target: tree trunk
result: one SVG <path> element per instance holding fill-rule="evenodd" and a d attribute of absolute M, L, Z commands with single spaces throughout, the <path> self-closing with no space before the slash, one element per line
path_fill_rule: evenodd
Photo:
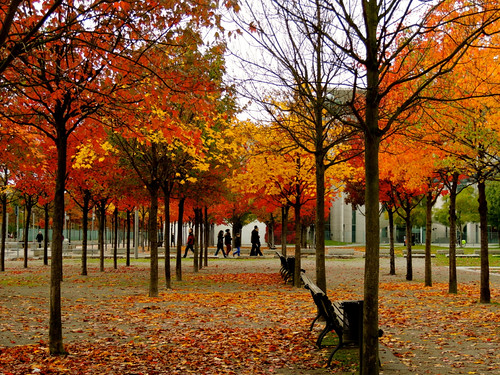
<path fill-rule="evenodd" d="M 127 209 L 126 214 L 126 233 L 127 231 L 126 238 L 126 266 L 129 267 L 130 265 L 130 252 L 131 232 L 131 213 L 130 209 Z"/>
<path fill-rule="evenodd" d="M 105 267 L 104 266 L 104 234 L 105 230 L 106 210 L 106 200 L 101 200 L 98 204 L 98 247 L 100 259 L 100 272 L 104 272 Z"/>
<path fill-rule="evenodd" d="M 406 275 L 406 280 L 410 281 L 413 280 L 412 256 L 412 232 L 411 215 L 411 211 L 408 207 L 405 211 L 406 234 L 406 252 L 407 250 L 406 259 L 407 266 Z M 409 207 L 410 203 L 407 201 Z"/>
<path fill-rule="evenodd" d="M 65 193 L 66 165 L 67 149 L 67 140 L 65 135 L 59 134 L 56 144 L 57 148 L 57 164 L 54 201 L 53 228 L 53 232 L 51 248 L 51 267 L 50 290 L 50 307 L 49 330 L 49 351 L 51 355 L 58 355 L 65 354 L 63 343 L 61 311 L 61 304 L 62 258 L 63 233 L 64 225 L 65 203 L 64 201 Z"/>
<path fill-rule="evenodd" d="M 152 185 L 148 188 L 150 195 L 149 224 L 148 225 L 150 249 L 150 274 L 149 297 L 158 297 L 158 231 L 157 224 L 158 214 L 159 186 Z"/>
<path fill-rule="evenodd" d="M 44 265 L 48 265 L 48 251 L 49 231 L 49 205 L 48 203 L 44 205 L 44 221 L 45 219 L 44 228 L 44 250 L 43 259 Z"/>
<path fill-rule="evenodd" d="M 178 204 L 178 225 L 177 242 L 177 246 L 176 269 L 176 281 L 182 281 L 182 235 L 183 217 L 184 205 L 185 197 L 181 197 Z"/>
<path fill-rule="evenodd" d="M 126 237 L 127 224 L 126 219 L 125 219 L 122 224 L 123 224 L 122 231 L 122 235 L 121 244 L 122 248 L 126 248 L 126 243 L 127 235 Z"/>
<path fill-rule="evenodd" d="M 288 218 L 289 206 L 287 205 L 282 207 L 282 233 L 281 237 L 282 255 L 286 257 L 287 255 L 287 232 Z"/>
<path fill-rule="evenodd" d="M 396 275 L 395 260 L 395 247 L 394 226 L 394 212 L 392 208 L 393 207 L 389 207 L 387 211 L 388 212 L 389 224 L 389 230 L 390 252 L 390 275 Z"/>
<path fill-rule="evenodd" d="M 326 281 L 325 254 L 325 179 L 325 167 L 323 161 L 323 157 L 316 156 L 316 194 L 316 231 L 317 229 L 315 249 L 316 259 L 316 283 L 318 287 L 326 293 L 327 288 Z M 322 130 L 321 133 L 316 134 L 322 134 Z"/>
<path fill-rule="evenodd" d="M 203 210 L 202 208 L 198 208 L 196 217 L 197 227 L 195 231 L 196 231 L 195 250 L 195 254 L 197 254 L 199 270 L 203 269 L 203 248 L 204 244 L 203 237 L 204 239 L 203 230 Z"/>
<path fill-rule="evenodd" d="M 433 199 L 433 195 L 432 191 L 427 192 L 426 209 L 426 226 L 425 257 L 425 286 L 432 286 L 432 273 L 431 250 L 432 225 L 432 213 Z"/>
<path fill-rule="evenodd" d="M 82 213 L 83 216 L 82 221 L 83 236 L 82 241 L 82 255 L 81 262 L 82 260 L 81 271 L 81 275 L 85 276 L 88 274 L 87 269 L 87 258 L 88 236 L 88 217 L 90 209 L 90 192 L 87 190 L 85 190 L 83 198 L 83 202 Z"/>
<path fill-rule="evenodd" d="M 480 221 L 481 257 L 481 266 L 480 289 L 480 303 L 491 303 L 491 298 L 489 276 L 489 271 L 488 230 L 487 231 L 488 224 L 487 218 L 488 210 L 487 206 L 485 182 L 481 180 L 478 183 L 478 195 L 479 209 Z"/>
<path fill-rule="evenodd" d="M 300 288 L 301 286 L 301 279 L 300 275 L 301 265 L 301 224 L 300 220 L 301 216 L 301 208 L 300 204 L 299 197 L 296 197 L 296 202 L 294 206 L 295 222 L 295 261 L 294 278 L 293 282 L 295 287 Z"/>
<path fill-rule="evenodd" d="M 4 272 L 5 270 L 5 259 L 6 247 L 7 223 L 7 195 L 2 193 L 0 196 L 1 203 L 2 207 L 2 224 L 1 228 L 2 234 L 1 233 L 0 262 L 0 272 Z"/>
<path fill-rule="evenodd" d="M 119 208 L 115 207 L 114 212 L 113 219 L 114 217 L 114 226 L 113 251 L 113 263 L 114 269 L 118 268 L 117 262 L 118 248 L 118 225 L 119 227 L 118 218 L 118 209 Z"/>
<path fill-rule="evenodd" d="M 456 233 L 457 232 L 456 227 L 457 216 L 456 215 L 456 201 L 458 182 L 459 177 L 458 173 L 453 173 L 450 192 L 449 219 L 450 225 L 450 233 L 449 256 L 449 293 L 457 293 L 458 291 L 457 281 L 456 264 L 456 244 L 457 240 Z"/>
<path fill-rule="evenodd" d="M 171 280 L 170 257 L 170 242 L 171 244 L 170 235 L 171 237 L 170 230 L 170 191 L 168 188 L 163 190 L 164 196 L 165 225 L 165 232 L 164 236 L 165 242 L 165 256 L 164 263 L 165 281 L 166 289 L 172 289 Z"/>
<path fill-rule="evenodd" d="M 379 2 L 375 0 L 366 0 L 363 4 L 366 38 L 365 42 L 366 54 L 366 82 L 367 86 L 365 98 L 365 180 L 366 188 L 365 193 L 366 225 L 366 246 L 364 284 L 363 331 L 363 343 L 360 355 L 362 360 L 360 364 L 360 375 L 379 374 L 378 314 L 379 256 L 380 233 L 379 214 L 379 150 L 381 135 L 378 122 L 379 122 L 379 52 L 378 48 Z"/>
<path fill-rule="evenodd" d="M 269 241 L 271 248 L 275 248 L 275 237 L 274 233 L 275 229 L 275 222 L 273 213 L 271 213 L 270 216 L 269 232 L 268 237 L 269 235 Z M 241 235 L 241 230 L 239 231 L 240 235 Z"/>
<path fill-rule="evenodd" d="M 208 250 L 209 242 L 210 230 L 208 218 L 208 208 L 209 207 L 205 206 L 204 211 L 205 231 L 205 247 L 204 266 L 208 268 Z"/>
<path fill-rule="evenodd" d="M 193 249 L 194 247 L 193 266 L 193 270 L 196 274 L 199 270 L 198 257 L 198 235 L 199 227 L 198 210 L 196 207 L 194 210 L 194 231 L 195 243 Z"/>
<path fill-rule="evenodd" d="M 24 268 L 28 268 L 28 258 L 29 242 L 28 240 L 31 216 L 32 208 L 33 204 L 32 203 L 32 198 L 31 196 L 27 196 L 25 202 L 25 226 L 23 243 L 24 251 Z"/>
<path fill-rule="evenodd" d="M 359 373 L 366 375 L 379 373 L 379 364 L 378 353 L 379 349 L 378 334 L 378 295 L 379 273 L 379 244 L 380 240 L 379 227 L 379 174 L 378 155 L 380 138 L 372 133 L 377 132 L 373 131 L 365 133 L 365 175 L 366 187 L 365 196 L 366 218 L 365 228 L 366 234 L 366 248 L 364 282 L 363 327 L 362 364 L 362 368 Z M 376 109 L 368 107 L 367 110 L 367 119 L 377 120 L 377 116 Z M 375 122 L 371 127 L 379 128 Z"/>

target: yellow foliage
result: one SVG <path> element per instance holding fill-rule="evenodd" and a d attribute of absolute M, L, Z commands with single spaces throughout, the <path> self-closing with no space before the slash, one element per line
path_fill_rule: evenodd
<path fill-rule="evenodd" d="M 88 169 L 92 168 L 93 163 L 97 158 L 96 153 L 93 148 L 91 144 L 85 144 L 79 146 L 74 156 L 73 163 L 73 167 L 76 169 Z"/>
<path fill-rule="evenodd" d="M 238 173 L 231 182 L 234 188 L 243 187 L 246 193 L 261 193 L 271 196 L 276 196 L 276 199 L 284 203 L 288 200 L 295 200 L 296 189 L 299 185 L 303 194 L 314 194 L 315 190 L 314 156 L 294 147 L 293 143 L 288 140 L 284 134 L 273 128 L 252 126 L 246 125 L 240 135 L 250 140 L 246 145 L 250 150 L 250 155 L 246 161 L 245 168 L 245 173 Z"/>

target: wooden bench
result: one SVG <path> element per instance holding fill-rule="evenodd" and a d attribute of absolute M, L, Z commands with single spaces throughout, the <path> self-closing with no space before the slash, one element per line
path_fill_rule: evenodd
<path fill-rule="evenodd" d="M 423 249 L 413 249 L 411 250 L 412 256 L 412 258 L 425 258 L 425 250 Z M 403 256 L 406 257 L 407 257 L 407 250 L 403 250 Z M 431 256 L 433 259 L 436 255 L 432 253 Z"/>
<path fill-rule="evenodd" d="M 338 337 L 338 343 L 331 353 L 328 359 L 327 366 L 329 367 L 336 352 L 341 348 L 347 344 L 354 344 L 359 347 L 360 355 L 360 368 L 362 365 L 362 334 L 363 324 L 362 320 L 363 308 L 363 301 L 344 301 L 337 304 L 333 304 L 325 293 L 301 270 L 301 278 L 304 284 L 305 288 L 309 290 L 317 308 L 317 314 L 310 326 L 311 331 L 315 323 L 321 318 L 325 321 L 325 327 L 321 332 L 316 342 L 317 347 L 322 349 L 322 341 L 328 332 L 334 331 Z M 379 329 L 378 334 L 380 338 L 383 334 L 383 331 Z"/>
<path fill-rule="evenodd" d="M 449 249 L 438 249 L 437 251 L 436 249 L 436 254 L 440 255 L 444 255 L 449 256 Z M 464 254 L 464 249 L 457 248 L 455 251 L 456 256 L 457 255 L 461 255 Z"/>
<path fill-rule="evenodd" d="M 500 255 L 500 249 L 495 249 L 489 248 L 488 251 L 488 255 L 492 255 L 496 256 Z M 480 249 L 476 249 L 475 251 L 474 249 L 474 254 L 480 256 L 481 252 L 481 250 Z"/>
<path fill-rule="evenodd" d="M 336 247 L 328 247 L 327 250 L 327 256 L 329 257 L 344 258 L 350 258 L 354 257 L 354 249 L 350 248 Z"/>
<path fill-rule="evenodd" d="M 325 326 L 318 337 L 316 344 L 318 348 L 322 348 L 322 342 L 327 333 L 334 330 L 338 338 L 338 343 L 331 353 L 328 359 L 327 366 L 329 367 L 336 352 L 345 345 L 344 336 L 344 332 L 350 329 L 349 322 L 344 316 L 341 306 L 339 306 L 332 304 L 327 295 L 303 272 L 301 272 L 301 278 L 304 284 L 305 288 L 309 290 L 317 309 L 317 314 L 310 326 L 310 330 L 312 330 L 315 323 L 317 321 L 321 318 L 325 321 Z"/>
<path fill-rule="evenodd" d="M 277 256 L 280 258 L 281 267 L 280 270 L 280 274 L 283 279 L 285 283 L 292 282 L 293 282 L 294 273 L 295 269 L 295 258 L 293 257 L 286 257 L 282 254 L 276 251 Z"/>

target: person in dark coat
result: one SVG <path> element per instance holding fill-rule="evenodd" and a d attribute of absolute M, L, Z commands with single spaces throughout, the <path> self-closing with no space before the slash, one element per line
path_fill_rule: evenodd
<path fill-rule="evenodd" d="M 225 254 L 223 246 L 224 246 L 224 234 L 223 230 L 220 230 L 218 234 L 217 245 L 217 249 L 215 253 L 215 256 L 217 256 L 219 251 L 220 250 L 226 259 L 226 254 Z"/>
<path fill-rule="evenodd" d="M 226 229 L 226 231 L 224 235 L 224 243 L 226 247 L 226 255 L 229 255 L 231 251 L 232 239 L 230 231 L 230 229 Z"/>
<path fill-rule="evenodd" d="M 255 256 L 260 255 L 258 256 L 263 256 L 263 255 L 260 249 L 261 244 L 260 242 L 260 238 L 257 225 L 255 226 L 251 233 L 251 240 L 252 246 L 250 254 L 250 256 Z"/>
<path fill-rule="evenodd" d="M 41 246 L 43 239 L 43 235 L 41 231 L 39 231 L 36 237 L 36 239 L 39 245 L 39 248 L 41 248 Z"/>

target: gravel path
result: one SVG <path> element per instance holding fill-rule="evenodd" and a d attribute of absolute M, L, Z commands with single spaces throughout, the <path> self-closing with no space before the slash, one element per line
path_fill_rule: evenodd
<path fill-rule="evenodd" d="M 433 288 L 424 288 L 423 259 L 413 259 L 413 281 L 405 281 L 406 260 L 398 257 L 396 265 L 397 275 L 389 275 L 389 260 L 381 257 L 380 280 L 380 306 L 379 313 L 380 327 L 385 331 L 380 344 L 382 374 L 500 374 L 500 270 L 492 268 L 490 278 L 493 304 L 478 304 L 479 294 L 479 271 L 473 268 L 458 268 L 459 293 L 455 296 L 447 293 L 448 271 L 446 267 L 433 267 Z M 126 271 L 106 272 L 106 286 L 98 275 L 90 275 L 85 279 L 72 275 L 63 283 L 63 296 L 66 306 L 73 306 L 66 312 L 64 326 L 66 341 L 87 339 L 106 330 L 113 340 L 130 337 L 130 333 L 124 332 L 123 323 L 111 310 L 99 310 L 109 301 L 123 300 L 126 305 L 130 296 L 134 299 L 136 308 L 141 306 L 149 314 L 155 313 L 146 302 L 143 306 L 137 302 L 138 296 L 145 293 L 143 280 L 131 277 L 124 283 L 123 275 Z M 0 312 L 3 317 L 0 321 L 0 347 L 32 344 L 46 339 L 47 325 L 48 272 L 46 267 L 41 267 L 38 261 L 31 261 L 32 272 L 18 279 L 18 285 L 6 286 L 0 282 Z M 328 294 L 332 301 L 362 299 L 363 289 L 364 259 L 360 258 L 347 259 L 326 259 Z M 273 256 L 250 260 L 240 259 L 213 259 L 201 273 L 210 276 L 249 274 L 276 274 L 279 268 L 279 260 Z M 203 293 L 214 293 L 218 295 L 225 292 L 248 294 L 255 290 L 255 285 L 230 283 L 203 285 Z M 329 374 L 335 370 L 322 368 L 306 371 L 293 367 L 276 372 L 283 375 L 308 374 L 312 375 Z M 229 306 L 212 317 L 209 328 L 215 329 L 230 311 Z M 314 278 L 315 263 L 313 255 L 302 259 L 302 267 Z M 4 277 L 15 277 L 22 264 L 9 260 Z M 195 278 L 182 286 L 182 291 L 187 293 L 199 287 Z M 269 315 L 252 318 L 253 324 L 266 326 Z M 180 314 L 185 307 L 178 304 L 168 306 L 171 315 Z M 91 330 L 81 330 L 81 317 L 92 320 Z M 244 316 L 233 320 L 231 324 L 244 326 L 250 319 Z M 94 300 L 96 311 L 108 311 L 103 315 L 95 316 L 87 304 Z M 183 262 L 185 275 L 190 273 L 192 261 L 188 258 Z M 262 291 L 277 289 L 272 281 L 258 289 Z M 284 293 L 295 293 L 292 287 L 283 285 Z M 309 304 L 308 292 L 304 291 L 304 299 L 300 303 Z M 274 313 L 271 301 L 268 310 L 264 309 L 260 313 Z M 201 307 L 196 316 L 202 316 L 207 313 Z M 123 324 L 109 327 L 110 321 Z M 144 262 L 137 266 L 147 268 L 148 263 Z"/>

